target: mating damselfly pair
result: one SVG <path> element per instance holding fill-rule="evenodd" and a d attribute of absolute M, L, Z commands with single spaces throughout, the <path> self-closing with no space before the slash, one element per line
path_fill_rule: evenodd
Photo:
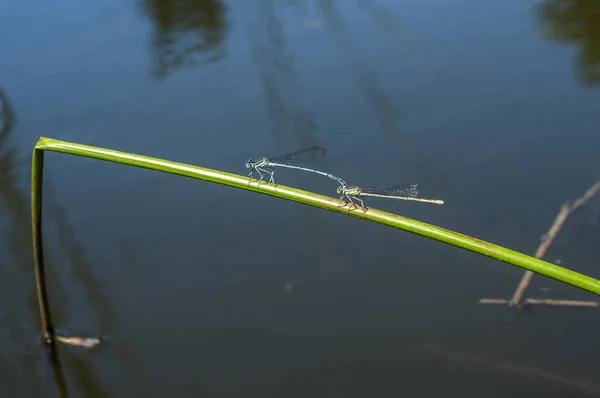
<path fill-rule="evenodd" d="M 259 183 L 264 180 L 265 175 L 269 175 L 269 182 L 275 183 L 274 179 L 275 167 L 281 167 L 315 173 L 329 178 L 341 184 L 337 189 L 337 193 L 341 195 L 340 200 L 347 198 L 352 205 L 356 207 L 354 200 L 359 202 L 364 211 L 366 211 L 363 197 L 376 197 L 412 201 L 441 205 L 445 204 L 443 200 L 421 198 L 419 189 L 417 184 L 374 187 L 367 187 L 361 188 L 357 186 L 348 186 L 344 180 L 331 174 L 318 170 L 300 166 L 301 163 L 324 157 L 327 151 L 324 147 L 316 146 L 273 157 L 264 157 L 257 159 L 250 158 L 246 163 L 246 167 L 252 170 L 249 174 L 251 178 L 255 172 L 259 175 Z"/>

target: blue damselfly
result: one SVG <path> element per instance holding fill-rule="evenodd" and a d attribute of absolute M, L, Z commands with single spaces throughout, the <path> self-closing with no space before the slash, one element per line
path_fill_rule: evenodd
<path fill-rule="evenodd" d="M 347 187 L 344 180 L 331 174 L 317 170 L 299 166 L 295 164 L 323 157 L 327 151 L 325 147 L 316 146 L 292 152 L 287 154 L 269 158 L 265 157 L 257 159 L 250 158 L 246 163 L 246 167 L 250 169 L 249 177 L 252 177 L 256 170 L 260 178 L 259 182 L 263 180 L 265 174 L 270 175 L 269 182 L 274 183 L 274 167 L 282 167 L 310 172 L 325 176 L 338 182 L 343 187 Z"/>

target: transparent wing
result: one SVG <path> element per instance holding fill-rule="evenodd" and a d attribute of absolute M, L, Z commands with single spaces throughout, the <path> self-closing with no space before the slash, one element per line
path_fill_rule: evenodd
<path fill-rule="evenodd" d="M 418 184 L 403 184 L 399 185 L 387 186 L 367 187 L 363 188 L 361 186 L 361 191 L 366 194 L 383 195 L 389 196 L 406 197 L 410 197 L 415 198 L 419 197 L 420 193 L 418 188 Z"/>
<path fill-rule="evenodd" d="M 318 146 L 314 147 L 308 148 L 277 156 L 269 158 L 268 157 L 268 161 L 276 163 L 289 164 L 293 164 L 305 162 L 313 160 L 325 156 L 326 152 L 327 152 L 326 148 Z"/>

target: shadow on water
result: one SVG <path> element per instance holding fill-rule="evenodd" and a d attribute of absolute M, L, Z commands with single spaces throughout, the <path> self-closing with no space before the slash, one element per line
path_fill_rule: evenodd
<path fill-rule="evenodd" d="M 294 56 L 287 51 L 287 45 L 285 35 L 285 27 L 277 14 L 275 0 L 263 0 L 258 5 L 258 19 L 247 28 L 248 38 L 252 56 L 258 68 L 263 90 L 264 99 L 266 110 L 272 124 L 270 130 L 278 152 L 285 152 L 289 147 L 300 148 L 322 144 L 317 133 L 317 127 L 312 112 L 303 106 L 301 93 L 297 86 L 297 75 Z M 322 250 L 327 250 L 329 239 L 327 232 L 326 219 L 321 214 L 300 206 L 303 221 L 307 224 L 309 232 L 308 237 L 312 243 Z"/>
<path fill-rule="evenodd" d="M 5 396 L 15 396 L 14 392 L 26 389 L 28 396 L 44 396 L 44 382 L 34 383 L 31 376 L 39 374 L 35 371 L 40 364 L 40 341 L 31 341 L 31 336 L 40 336 L 39 325 L 39 312 L 32 258 L 29 199 L 21 184 L 17 171 L 18 160 L 15 149 L 8 147 L 7 141 L 13 131 L 15 117 L 5 93 L 0 89 L 0 99 L 2 107 L 0 133 L 0 211 L 3 220 L 9 220 L 7 236 L 7 251 L 1 254 L 6 257 L 1 268 L 3 285 L 1 292 L 4 302 L 16 303 L 0 310 L 0 333 L 5 331 L 11 339 L 4 339 L 4 349 L 12 355 L 3 355 L 1 373 L 5 376 L 3 382 L 10 393 Z M 60 309 L 63 321 L 68 320 L 69 296 L 56 272 L 59 263 L 62 270 L 65 259 L 73 265 L 73 275 L 86 292 L 88 301 L 98 315 L 98 327 L 104 333 L 114 330 L 118 322 L 113 309 L 98 292 L 102 289 L 99 281 L 92 273 L 93 265 L 87 260 L 82 247 L 76 240 L 74 231 L 69 224 L 66 212 L 53 196 L 50 183 L 46 182 L 44 186 L 46 214 L 44 225 L 54 224 L 58 243 L 64 254 L 57 260 L 56 247 L 45 245 L 45 255 L 47 259 L 48 275 L 51 279 L 51 302 L 54 309 Z M 100 379 L 92 371 L 88 356 L 83 360 L 74 360 L 72 356 L 66 356 L 68 364 L 77 361 L 76 366 L 67 366 L 74 374 L 74 379 L 81 391 L 86 391 L 87 396 L 107 397 L 112 396 L 104 388 Z M 47 354 L 61 398 L 68 396 L 65 379 L 62 370 L 58 347 L 51 346 Z M 127 380 L 135 380 L 133 373 L 136 368 L 133 363 L 133 356 L 127 346 L 119 345 L 115 351 L 118 359 L 123 365 L 124 375 Z"/>
<path fill-rule="evenodd" d="M 544 33 L 546 37 L 556 40 L 574 44 L 579 48 L 578 58 L 579 72 L 579 77 L 585 84 L 596 85 L 600 83 L 600 2 L 585 0 L 546 0 L 537 6 L 537 11 L 544 26 Z"/>
<path fill-rule="evenodd" d="M 179 68 L 185 65 L 195 65 L 201 63 L 196 56 L 196 53 L 207 53 L 208 55 L 204 62 L 214 62 L 220 60 L 226 55 L 226 51 L 222 47 L 228 31 L 228 25 L 225 15 L 227 10 L 221 0 L 143 0 L 141 4 L 144 12 L 148 15 L 154 26 L 154 36 L 152 41 L 154 64 L 154 73 L 159 77 L 165 77 L 170 70 Z"/>

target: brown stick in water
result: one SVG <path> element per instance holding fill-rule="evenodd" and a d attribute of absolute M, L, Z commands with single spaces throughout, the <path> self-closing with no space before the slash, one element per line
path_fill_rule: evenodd
<path fill-rule="evenodd" d="M 548 232 L 542 236 L 542 241 L 535 255 L 535 258 L 542 259 L 545 255 L 550 246 L 562 227 L 564 223 L 570 214 L 583 205 L 600 190 L 600 180 L 599 180 L 585 192 L 583 196 L 577 199 L 573 204 L 565 203 L 556 217 L 554 222 Z M 509 303 L 510 306 L 518 306 L 522 304 L 523 296 L 533 277 L 534 273 L 531 271 L 526 271 L 521 280 L 512 298 Z"/>
<path fill-rule="evenodd" d="M 522 301 L 521 306 L 536 305 L 558 306 L 575 307 L 589 307 L 593 308 L 597 307 L 600 308 L 600 302 L 590 301 L 563 300 L 551 299 L 533 299 L 529 298 Z M 509 304 L 511 300 L 496 298 L 483 298 L 478 302 L 481 304 L 495 304 L 502 305 Z"/>

